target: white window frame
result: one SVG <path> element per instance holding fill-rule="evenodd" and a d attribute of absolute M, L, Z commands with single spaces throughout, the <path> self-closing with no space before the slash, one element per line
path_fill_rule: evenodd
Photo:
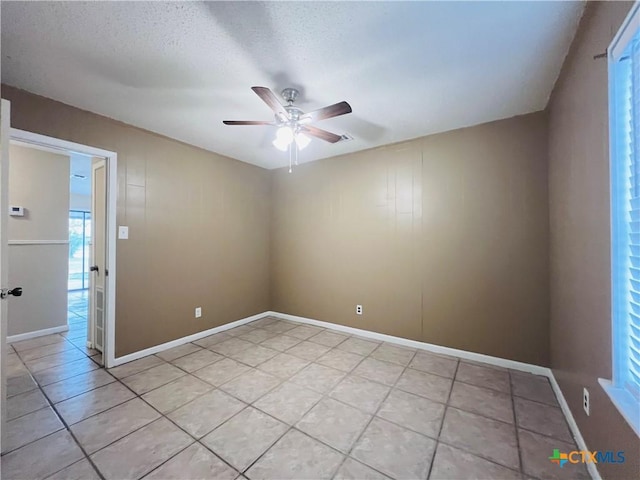
<path fill-rule="evenodd" d="M 612 243 L 612 380 L 598 379 L 601 385 L 616 407 L 638 436 L 640 437 L 640 402 L 623 384 L 625 376 L 622 369 L 627 367 L 623 358 L 629 353 L 615 347 L 623 343 L 622 336 L 627 335 L 623 326 L 627 321 L 626 314 L 623 319 L 616 313 L 617 299 L 621 294 L 615 290 L 617 285 L 613 275 L 615 271 L 613 267 L 613 261 L 621 255 L 616 239 L 620 230 L 627 228 L 615 224 L 615 219 L 619 217 L 613 210 L 621 203 L 616 197 L 620 195 L 620 189 L 616 188 L 620 180 L 617 166 L 615 162 L 618 157 L 616 149 L 617 126 L 615 121 L 618 117 L 616 110 L 615 81 L 615 67 L 633 38 L 640 29 L 640 2 L 636 1 L 609 47 L 607 51 L 609 79 L 609 130 L 611 189 Z"/>

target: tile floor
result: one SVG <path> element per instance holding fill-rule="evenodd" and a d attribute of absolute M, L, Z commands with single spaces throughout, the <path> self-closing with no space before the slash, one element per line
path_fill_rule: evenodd
<path fill-rule="evenodd" d="M 8 359 L 8 445 L 2 460 L 2 479 L 242 479 L 466 479 L 538 479 L 589 478 L 583 466 L 566 464 L 562 469 L 548 461 L 555 447 L 564 452 L 577 448 L 546 378 L 430 354 L 272 318 L 264 319 L 105 371 L 90 356 L 74 334 L 53 335 L 13 344 Z"/>

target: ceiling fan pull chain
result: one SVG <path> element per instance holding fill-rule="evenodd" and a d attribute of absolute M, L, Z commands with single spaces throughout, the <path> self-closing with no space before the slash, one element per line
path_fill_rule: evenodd
<path fill-rule="evenodd" d="M 298 166 L 298 159 L 299 149 L 297 141 L 294 138 L 295 150 L 295 154 L 294 165 L 297 166 Z"/>
<path fill-rule="evenodd" d="M 290 143 L 288 147 L 289 153 L 289 173 L 292 173 L 292 147 Z"/>

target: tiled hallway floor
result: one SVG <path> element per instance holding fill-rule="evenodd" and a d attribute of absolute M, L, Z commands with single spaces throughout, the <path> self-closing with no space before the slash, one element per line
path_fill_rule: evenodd
<path fill-rule="evenodd" d="M 86 348 L 88 323 L 88 289 L 68 292 L 68 322 L 69 330 L 65 332 L 61 333 L 69 342 L 89 356 L 98 363 L 102 364 L 101 354 L 96 350 Z"/>
<path fill-rule="evenodd" d="M 577 449 L 547 379 L 376 342 L 273 318 L 267 318 L 106 371 L 77 348 L 70 336 L 53 335 L 13 344 L 14 353 L 8 355 L 8 446 L 2 460 L 2 479 L 138 479 L 236 479 L 319 479 L 323 478 L 384 479 L 534 479 L 589 478 L 583 465 L 566 464 L 562 469 L 548 460 L 555 448 L 565 452 Z"/>

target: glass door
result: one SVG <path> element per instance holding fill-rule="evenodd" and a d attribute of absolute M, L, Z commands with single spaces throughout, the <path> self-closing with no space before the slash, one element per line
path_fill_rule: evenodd
<path fill-rule="evenodd" d="M 68 287 L 68 291 L 81 290 L 86 290 L 89 286 L 89 258 L 91 235 L 91 213 L 89 212 L 71 210 L 69 214 L 69 264 Z"/>

